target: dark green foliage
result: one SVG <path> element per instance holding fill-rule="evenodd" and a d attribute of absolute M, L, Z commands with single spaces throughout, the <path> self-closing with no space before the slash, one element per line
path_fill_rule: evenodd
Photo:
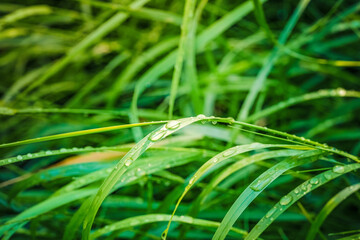
<path fill-rule="evenodd" d="M 0 237 L 6 239 L 226 239 L 353 239 L 359 236 L 360 197 L 359 193 L 360 143 L 360 58 L 360 24 L 359 19 L 360 3 L 356 1 L 293 1 L 253 0 L 244 2 L 219 0 L 152 1 L 146 0 L 101 1 L 87 0 L 33 1 L 1 1 L 0 6 L 0 116 L 1 120 L 0 133 Z"/>

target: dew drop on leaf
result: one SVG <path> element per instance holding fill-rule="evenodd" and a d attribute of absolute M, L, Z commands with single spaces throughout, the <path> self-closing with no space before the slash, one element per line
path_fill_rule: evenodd
<path fill-rule="evenodd" d="M 179 128 L 180 124 L 180 121 L 174 120 L 169 122 L 164 126 L 169 130 L 174 130 L 178 128 Z"/>
<path fill-rule="evenodd" d="M 166 135 L 167 131 L 161 130 L 156 132 L 155 132 L 150 135 L 149 140 L 153 142 L 159 141 L 160 140 Z"/>
<path fill-rule="evenodd" d="M 224 152 L 223 151 L 223 155 L 222 153 L 223 157 L 227 157 L 233 154 L 234 152 L 235 154 L 235 149 L 231 148 L 229 149 Z"/>
<path fill-rule="evenodd" d="M 332 170 L 335 174 L 336 173 L 340 174 L 345 172 L 345 168 L 343 166 L 337 165 L 338 166 L 334 166 Z"/>
<path fill-rule="evenodd" d="M 125 166 L 129 167 L 132 163 L 132 161 L 133 160 L 129 159 L 125 161 Z"/>
<path fill-rule="evenodd" d="M 284 206 L 288 205 L 293 199 L 291 195 L 287 195 L 283 197 L 282 197 L 280 201 L 280 204 Z"/>
<path fill-rule="evenodd" d="M 314 177 L 315 178 L 310 179 L 310 183 L 314 185 L 318 184 L 319 182 L 318 178 Z"/>
<path fill-rule="evenodd" d="M 199 114 L 198 116 L 197 114 L 197 118 L 202 119 L 206 118 L 207 117 L 203 114 Z"/>
<path fill-rule="evenodd" d="M 271 178 L 267 178 L 263 180 L 259 180 L 254 183 L 250 186 L 251 189 L 255 191 L 261 191 L 270 183 L 272 179 Z"/>
<path fill-rule="evenodd" d="M 331 172 L 329 171 L 328 171 L 324 173 L 324 177 L 328 180 L 332 179 L 333 176 Z"/>
<path fill-rule="evenodd" d="M 269 210 L 271 211 L 268 211 L 265 217 L 268 218 L 269 218 L 276 212 L 277 208 L 275 207 L 271 209 Z"/>

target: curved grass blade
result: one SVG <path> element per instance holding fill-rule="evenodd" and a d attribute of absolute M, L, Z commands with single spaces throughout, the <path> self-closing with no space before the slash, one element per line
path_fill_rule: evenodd
<path fill-rule="evenodd" d="M 350 195 L 354 193 L 360 189 L 360 183 L 358 183 L 350 186 L 344 189 L 337 194 L 328 201 L 319 213 L 313 222 L 309 231 L 307 235 L 306 240 L 311 240 L 315 239 L 316 235 L 320 228 L 322 224 L 330 213 L 342 202 L 347 199 Z M 337 169 L 342 171 L 340 166 L 336 166 L 338 167 L 332 171 Z"/>
<path fill-rule="evenodd" d="M 269 26 L 266 20 L 262 5 L 262 3 L 258 0 L 252 0 L 252 1 L 254 5 L 254 11 L 256 19 L 265 32 L 267 36 L 272 42 L 276 43 L 277 40 L 276 40 L 274 35 Z"/>
<path fill-rule="evenodd" d="M 121 12 L 116 14 L 100 26 L 92 32 L 86 37 L 72 48 L 71 48 L 65 56 L 53 64 L 40 78 L 35 81 L 31 83 L 25 91 L 25 94 L 45 82 L 51 77 L 57 73 L 62 69 L 76 56 L 90 46 L 109 33 L 126 20 L 129 15 Z M 129 7 L 136 9 L 141 7 L 149 0 L 139 0 L 132 3 Z"/>
<path fill-rule="evenodd" d="M 172 215 L 174 215 L 180 203 L 187 193 L 195 183 L 207 173 L 207 172 L 218 164 L 228 159 L 237 155 L 251 151 L 256 150 L 267 148 L 279 147 L 288 148 L 292 148 L 292 147 L 296 148 L 296 146 L 287 145 L 273 144 L 268 144 L 252 143 L 252 144 L 237 146 L 228 149 L 218 154 L 209 160 L 201 166 L 190 180 L 183 193 L 179 199 L 173 211 Z M 163 233 L 162 238 L 166 239 L 171 223 L 171 218 L 167 227 Z"/>
<path fill-rule="evenodd" d="M 134 162 L 130 169 L 124 174 L 116 185 L 111 191 L 114 191 L 133 182 L 138 179 L 144 175 L 149 175 L 161 171 L 165 169 L 183 165 L 193 161 L 197 161 L 201 158 L 202 152 L 191 153 L 190 152 L 186 154 L 171 154 L 171 157 L 167 156 L 163 158 L 156 157 L 152 158 L 144 159 Z M 63 187 L 53 194 L 53 196 L 57 196 L 74 190 L 92 182 L 101 180 L 107 177 L 112 170 L 112 168 L 107 169 L 98 171 L 79 178 L 71 183 Z M 71 240 L 75 238 L 75 234 L 79 227 L 82 223 L 85 217 L 88 212 L 89 206 L 92 201 L 91 197 L 84 202 L 74 215 L 68 225 L 67 224 L 63 239 L 66 240 Z"/>
<path fill-rule="evenodd" d="M 90 152 L 114 151 L 128 151 L 131 147 L 121 146 L 100 147 L 96 147 L 86 146 L 88 147 L 80 148 L 75 147 L 73 148 L 63 148 L 55 150 L 50 150 L 42 151 L 34 153 L 29 153 L 21 155 L 14 157 L 3 159 L 0 160 L 0 166 L 4 166 L 6 165 L 24 161 L 35 159 L 43 157 L 55 156 L 67 154 L 83 153 Z"/>
<path fill-rule="evenodd" d="M 170 93 L 169 106 L 169 119 L 172 119 L 173 115 L 174 105 L 176 97 L 178 87 L 180 80 L 183 67 L 184 60 L 192 56 L 184 56 L 189 54 L 186 50 L 186 47 L 193 45 L 194 37 L 190 37 L 192 36 L 188 34 L 196 34 L 192 30 L 194 26 L 194 21 L 192 21 L 194 17 L 196 2 L 195 0 L 186 0 L 184 10 L 183 21 L 181 27 L 181 35 L 177 55 L 177 57 L 174 69 Z"/>
<path fill-rule="evenodd" d="M 315 161 L 324 153 L 318 150 L 311 150 L 297 156 L 291 157 L 278 163 L 262 174 L 249 185 L 242 193 L 234 203 L 228 211 L 221 223 L 219 227 L 216 231 L 213 237 L 214 240 L 225 239 L 230 229 L 242 213 L 253 200 L 271 183 L 281 175 L 281 174 L 290 169 L 301 165 Z"/>
<path fill-rule="evenodd" d="M 109 93 L 109 97 L 107 105 L 113 107 L 117 97 L 121 94 L 125 87 L 132 78 L 142 69 L 155 58 L 165 53 L 176 46 L 179 40 L 178 37 L 175 37 L 165 41 L 161 42 L 143 53 L 136 59 L 130 64 L 128 66 L 115 81 L 113 87 Z"/>
<path fill-rule="evenodd" d="M 348 158 L 357 162 L 360 162 L 360 160 L 358 157 L 338 149 L 331 147 L 326 144 L 322 144 L 318 142 L 310 140 L 311 139 L 306 139 L 303 137 L 299 137 L 295 135 L 290 134 L 276 130 L 265 127 L 260 126 L 238 121 L 231 121 L 233 122 L 229 122 L 229 123 L 246 127 L 253 129 L 262 131 L 268 133 L 272 134 L 270 135 L 266 134 L 261 134 L 262 136 L 269 137 L 273 137 L 272 135 L 275 135 L 283 137 L 283 138 L 276 137 L 277 139 L 281 139 L 285 141 L 289 141 L 298 144 L 302 144 L 305 146 L 312 147 L 329 152 L 331 152 L 344 157 Z M 257 134 L 256 132 L 253 133 Z"/>
<path fill-rule="evenodd" d="M 105 235 L 117 230 L 129 228 L 146 224 L 157 222 L 167 222 L 172 217 L 174 222 L 179 222 L 197 226 L 207 227 L 211 228 L 218 227 L 220 223 L 212 221 L 200 219 L 193 218 L 188 216 L 173 216 L 166 214 L 151 214 L 147 215 L 139 216 L 128 218 L 123 220 L 106 226 L 93 232 L 90 237 L 90 239 L 95 239 L 103 235 Z M 247 232 L 243 230 L 237 228 L 233 228 L 230 230 L 243 236 L 247 234 Z"/>
<path fill-rule="evenodd" d="M 67 193 L 57 197 L 48 199 L 26 210 L 10 220 L 4 225 L 0 226 L 0 235 L 3 235 L 7 231 L 15 227 L 23 221 L 25 221 L 30 218 L 33 218 L 39 215 L 66 204 L 78 199 L 80 199 L 90 195 L 94 192 L 94 189 L 85 189 L 83 190 L 78 190 L 73 192 Z"/>
<path fill-rule="evenodd" d="M 333 179 L 360 168 L 360 164 L 357 163 L 344 166 L 334 166 L 333 170 L 326 171 L 306 181 L 294 189 L 285 196 L 276 204 L 268 212 L 256 225 L 245 238 L 249 240 L 252 239 L 256 239 L 274 220 L 294 203 L 306 194 L 330 181 Z"/>
<path fill-rule="evenodd" d="M 202 52 L 207 44 L 245 16 L 253 9 L 251 2 L 245 2 L 237 7 L 233 10 L 204 30 L 197 36 L 196 43 L 196 48 L 197 52 Z M 131 108 L 130 122 L 134 123 L 139 121 L 138 116 L 138 112 L 137 108 L 138 100 L 141 94 L 147 87 L 152 85 L 161 75 L 167 72 L 175 65 L 177 52 L 176 50 L 169 54 L 152 67 L 145 73 L 142 76 L 137 82 L 136 86 L 134 90 L 134 94 L 132 99 Z"/>
<path fill-rule="evenodd" d="M 295 97 L 289 99 L 267 108 L 256 113 L 247 118 L 247 121 L 252 122 L 266 116 L 270 115 L 293 105 L 307 101 L 323 98 L 330 97 L 351 97 L 360 98 L 360 92 L 358 91 L 347 90 L 340 88 L 336 89 L 325 89 Z"/>
<path fill-rule="evenodd" d="M 5 26 L 4 25 L 13 23 L 22 19 L 38 15 L 48 15 L 52 13 L 53 13 L 53 11 L 49 6 L 45 5 L 32 5 L 34 6 L 25 7 L 17 10 L 1 18 L 0 19 L 0 29 Z"/>
<path fill-rule="evenodd" d="M 131 179 L 136 180 L 132 178 L 135 176 L 139 177 L 144 174 L 151 174 L 166 168 L 182 165 L 188 163 L 197 159 L 201 156 L 202 152 L 198 152 L 193 153 L 189 152 L 190 153 L 182 153 L 178 154 L 174 153 L 167 155 L 162 156 L 161 158 L 157 157 L 151 157 L 137 161 L 133 164 L 129 170 L 125 173 L 121 180 L 123 180 L 122 185 L 126 185 L 127 181 L 126 179 Z M 72 191 L 94 182 L 105 179 L 112 171 L 113 167 L 108 168 L 100 170 L 94 172 L 78 178 L 70 183 L 59 189 L 52 195 L 55 196 L 68 192 Z M 117 185 L 117 188 L 121 186 Z"/>
<path fill-rule="evenodd" d="M 200 206 L 205 202 L 206 198 L 217 185 L 222 181 L 232 174 L 236 172 L 245 167 L 257 162 L 265 160 L 274 158 L 287 157 L 298 155 L 304 151 L 297 150 L 271 150 L 273 151 L 268 151 L 261 153 L 256 154 L 236 162 L 229 166 L 221 172 L 214 177 L 210 181 L 193 204 L 190 211 L 189 215 L 193 216 L 200 210 Z"/>
<path fill-rule="evenodd" d="M 115 165 L 111 163 L 87 163 L 85 164 L 79 164 L 67 166 L 64 166 L 43 170 L 30 176 L 27 178 L 17 183 L 13 186 L 11 190 L 8 194 L 8 197 L 11 199 L 15 198 L 20 192 L 43 182 L 53 181 L 53 180 L 66 177 L 75 177 L 90 173 L 97 170 L 106 168 L 110 165 Z"/>
<path fill-rule="evenodd" d="M 70 137 L 81 136 L 90 134 L 99 133 L 129 128 L 133 127 L 146 126 L 156 124 L 162 124 L 167 122 L 165 121 L 159 121 L 155 122 L 150 122 L 133 124 L 129 124 L 114 126 L 106 127 L 91 129 L 72 132 L 59 134 L 48 136 L 24 140 L 10 143 L 0 144 L 0 148 L 10 147 L 22 145 L 47 141 L 52 140 L 61 139 Z"/>
<path fill-rule="evenodd" d="M 250 110 L 252 107 L 260 90 L 266 81 L 267 77 L 280 55 L 280 48 L 275 47 L 265 62 L 265 63 L 258 74 L 255 81 L 252 86 L 247 96 L 246 97 L 244 102 L 239 113 L 238 112 L 237 120 L 244 120 L 248 117 Z M 286 25 L 280 35 L 278 40 L 279 44 L 284 45 L 289 37 L 297 22 L 300 17 L 310 1 L 311 0 L 301 0 L 298 5 L 294 12 L 288 21 Z"/>
<path fill-rule="evenodd" d="M 339 238 L 336 240 L 356 240 L 360 239 L 360 234 L 357 234 L 349 236 L 343 238 Z"/>
<path fill-rule="evenodd" d="M 132 15 L 133 16 L 150 20 L 159 21 L 166 23 L 170 23 L 176 25 L 181 25 L 182 20 L 181 16 L 169 11 L 164 11 L 159 9 L 153 8 L 148 8 L 144 7 L 138 8 L 134 8 L 122 5 L 122 4 L 97 1 L 84 1 L 94 6 L 109 9 L 122 11 Z M 80 0 L 83 1 L 85 0 Z"/>
<path fill-rule="evenodd" d="M 162 127 L 154 131 L 148 135 L 135 145 L 135 147 L 128 152 L 117 164 L 114 169 L 104 181 L 102 185 L 101 185 L 90 206 L 90 209 L 84 221 L 82 239 L 89 239 L 91 228 L 97 212 L 105 198 L 111 191 L 121 177 L 127 170 L 130 165 L 146 151 L 146 149 L 153 145 L 156 142 L 158 142 L 169 135 L 172 134 L 182 128 L 195 122 L 200 121 L 212 120 L 215 118 L 208 118 L 203 115 L 198 115 L 200 116 L 171 121 Z"/>
<path fill-rule="evenodd" d="M 40 214 L 48 212 L 55 208 L 79 199 L 95 194 L 98 189 L 83 189 L 87 191 L 83 195 L 81 190 L 75 190 L 75 189 L 93 182 L 106 178 L 113 169 L 109 168 L 110 169 L 103 169 L 79 178 L 63 188 L 59 190 L 48 199 L 26 210 L 6 223 L 3 229 L 0 225 L 0 234 L 10 229 L 17 228 L 18 224 L 21 224 L 29 218 L 34 218 Z M 131 165 L 130 169 L 122 176 L 120 180 L 115 186 L 112 191 L 114 191 L 133 182 L 146 174 L 151 174 L 163 170 L 163 169 L 181 165 L 194 161 L 199 160 L 203 153 L 200 151 L 188 155 L 184 154 L 181 156 L 173 157 L 169 160 L 168 158 L 161 159 L 157 158 L 149 159 L 150 161 L 143 159 L 140 160 Z M 76 213 L 73 218 L 67 226 L 67 231 L 70 234 L 65 239 L 70 239 L 71 234 L 75 234 L 75 232 L 88 212 L 91 198 L 85 201 L 81 207 Z M 61 203 L 62 196 L 65 200 Z M 41 213 L 37 213 L 40 208 Z M 87 208 L 82 206 L 87 205 Z M 69 198 L 71 194 L 73 197 Z"/>
<path fill-rule="evenodd" d="M 66 102 L 67 107 L 70 107 L 78 105 L 80 101 L 81 100 L 94 88 L 103 80 L 116 68 L 127 59 L 130 57 L 130 54 L 126 52 L 122 53 L 124 54 L 120 54 L 115 57 L 105 66 L 103 70 L 102 70 L 98 73 L 86 84 L 69 100 Z"/>

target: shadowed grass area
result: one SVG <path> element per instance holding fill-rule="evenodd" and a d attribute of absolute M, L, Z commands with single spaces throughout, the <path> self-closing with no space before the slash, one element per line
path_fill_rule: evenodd
<path fill-rule="evenodd" d="M 0 71 L 1 77 L 0 124 L 0 236 L 4 239 L 307 239 L 356 239 L 359 235 L 358 217 L 360 213 L 359 177 L 360 159 L 360 79 L 360 24 L 359 20 L 360 3 L 356 1 L 276 1 L 270 0 L 230 1 L 109 0 L 19 1 L 0 2 Z"/>

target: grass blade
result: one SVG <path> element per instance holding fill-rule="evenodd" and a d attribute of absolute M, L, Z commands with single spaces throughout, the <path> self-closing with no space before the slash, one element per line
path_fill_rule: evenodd
<path fill-rule="evenodd" d="M 315 239 L 316 235 L 320 228 L 322 224 L 330 213 L 342 202 L 347 199 L 350 195 L 354 193 L 360 189 L 360 183 L 358 183 L 345 188 L 329 200 L 322 209 L 316 217 L 312 224 L 310 229 L 307 235 L 306 240 L 311 240 Z M 337 171 L 342 167 L 338 166 L 337 167 L 332 170 L 336 170 Z"/>
<path fill-rule="evenodd" d="M 272 182 L 283 173 L 291 168 L 315 161 L 322 155 L 321 151 L 315 150 L 309 151 L 294 157 L 291 157 L 277 164 L 262 174 L 249 185 L 237 199 L 229 210 L 216 231 L 213 237 L 214 240 L 225 239 L 230 229 L 242 213 L 253 200 Z"/>
<path fill-rule="evenodd" d="M 294 189 L 285 196 L 275 205 L 268 212 L 257 224 L 250 232 L 245 239 L 256 239 L 274 220 L 294 203 L 306 194 L 319 187 L 325 184 L 333 179 L 360 168 L 360 164 L 352 164 L 344 166 L 335 166 L 332 170 L 326 171 L 314 177 L 303 183 Z"/>

